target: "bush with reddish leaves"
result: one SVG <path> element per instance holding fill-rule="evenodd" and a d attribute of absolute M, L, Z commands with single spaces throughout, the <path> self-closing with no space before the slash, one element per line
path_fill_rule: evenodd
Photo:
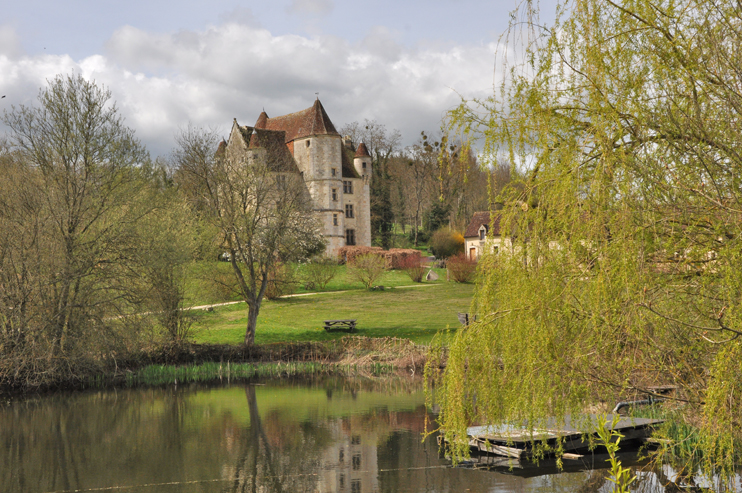
<path fill-rule="evenodd" d="M 463 252 L 451 257 L 447 259 L 447 266 L 449 277 L 452 280 L 459 283 L 467 283 L 473 280 L 476 270 L 477 262 L 467 257 Z"/>
<path fill-rule="evenodd" d="M 343 246 L 338 251 L 338 259 L 341 264 L 350 264 L 354 262 L 355 258 L 361 255 L 365 255 L 371 253 L 379 254 L 380 255 L 384 252 L 382 248 L 378 247 L 356 246 Z"/>
<path fill-rule="evenodd" d="M 404 269 L 404 262 L 410 257 L 420 258 L 420 251 L 413 249 L 405 249 L 393 248 L 382 253 L 386 261 L 386 269 L 390 270 L 399 269 Z"/>
<path fill-rule="evenodd" d="M 421 283 L 425 273 L 425 267 L 419 254 L 416 256 L 411 255 L 403 258 L 400 267 L 410 278 L 414 282 Z"/>

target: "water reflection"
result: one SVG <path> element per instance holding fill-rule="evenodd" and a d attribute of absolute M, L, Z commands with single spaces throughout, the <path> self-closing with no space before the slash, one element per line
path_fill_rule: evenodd
<path fill-rule="evenodd" d="M 550 492 L 557 491 L 608 492 L 612 488 L 606 470 L 578 466 L 561 473 L 532 467 L 450 468 L 446 459 L 439 456 L 435 440 L 421 441 L 425 417 L 424 398 L 419 383 L 397 378 L 380 381 L 327 378 L 309 381 L 266 381 L 224 386 L 192 386 L 66 394 L 6 404 L 0 408 L 0 492 L 121 491 L 164 492 L 326 492 L 349 493 L 397 492 Z M 658 492 L 671 491 L 672 469 L 638 471 L 640 482 L 635 491 Z M 604 466 L 603 457 L 591 457 L 596 466 Z"/>

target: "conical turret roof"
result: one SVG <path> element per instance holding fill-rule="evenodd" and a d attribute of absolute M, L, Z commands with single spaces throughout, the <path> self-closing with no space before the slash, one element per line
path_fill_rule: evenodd
<path fill-rule="evenodd" d="M 259 117 L 255 127 L 270 130 L 286 131 L 286 143 L 297 139 L 313 135 L 339 135 L 321 103 L 318 98 L 313 105 L 313 106 L 304 110 L 286 115 L 272 118 L 268 118 L 267 114 L 263 111 Z"/>
<path fill-rule="evenodd" d="M 365 143 L 361 142 L 358 147 L 355 154 L 355 157 L 370 157 L 370 155 L 366 146 Z"/>

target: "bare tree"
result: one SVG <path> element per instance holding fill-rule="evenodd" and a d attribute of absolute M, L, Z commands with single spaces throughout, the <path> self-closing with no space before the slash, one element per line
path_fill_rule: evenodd
<path fill-rule="evenodd" d="M 314 255 L 325 249 L 317 221 L 312 212 L 311 198 L 299 173 L 280 171 L 279 163 L 273 161 L 270 152 L 265 160 L 230 158 L 225 151 L 216 152 L 218 139 L 216 132 L 189 127 L 176 137 L 178 146 L 174 153 L 175 163 L 182 178 L 193 184 L 194 198 L 207 212 L 206 217 L 217 227 L 220 243 L 228 254 L 242 297 L 248 306 L 248 319 L 244 342 L 247 346 L 254 344 L 257 319 L 269 279 L 269 273 L 276 263 L 290 261 Z"/>
<path fill-rule="evenodd" d="M 112 352 L 114 344 L 133 322 L 111 317 L 131 309 L 136 299 L 130 278 L 136 258 L 136 221 L 150 209 L 145 203 L 132 200 L 147 186 L 136 169 L 149 157 L 110 101 L 110 92 L 79 76 L 58 76 L 39 92 L 39 105 L 14 107 L 2 117 L 9 130 L 10 149 L 3 162 L 3 169 L 17 178 L 2 190 L 2 255 L 0 269 L 3 277 L 1 326 L 5 335 L 13 333 L 14 347 L 5 346 L 4 360 L 15 358 L 13 373 L 16 381 L 28 372 L 28 379 L 40 378 L 45 380 L 74 377 L 83 359 L 94 365 Z M 95 358 L 86 358 L 99 351 Z"/>

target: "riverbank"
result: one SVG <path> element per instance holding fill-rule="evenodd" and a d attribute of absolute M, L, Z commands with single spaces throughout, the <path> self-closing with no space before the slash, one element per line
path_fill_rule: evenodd
<path fill-rule="evenodd" d="M 61 390 L 77 390 L 137 384 L 154 385 L 166 383 L 215 380 L 221 378 L 250 378 L 254 376 L 265 376 L 276 377 L 315 373 L 336 374 L 375 374 L 399 371 L 411 374 L 422 374 L 427 359 L 428 347 L 417 344 L 407 339 L 391 337 L 373 338 L 354 336 L 345 336 L 335 340 L 274 343 L 249 346 L 224 344 L 186 343 L 168 345 L 141 351 L 125 359 L 119 360 L 107 371 L 45 385 L 24 388 L 7 386 L 0 389 L 0 393 L 7 395 L 18 395 L 24 393 L 46 393 Z"/>

